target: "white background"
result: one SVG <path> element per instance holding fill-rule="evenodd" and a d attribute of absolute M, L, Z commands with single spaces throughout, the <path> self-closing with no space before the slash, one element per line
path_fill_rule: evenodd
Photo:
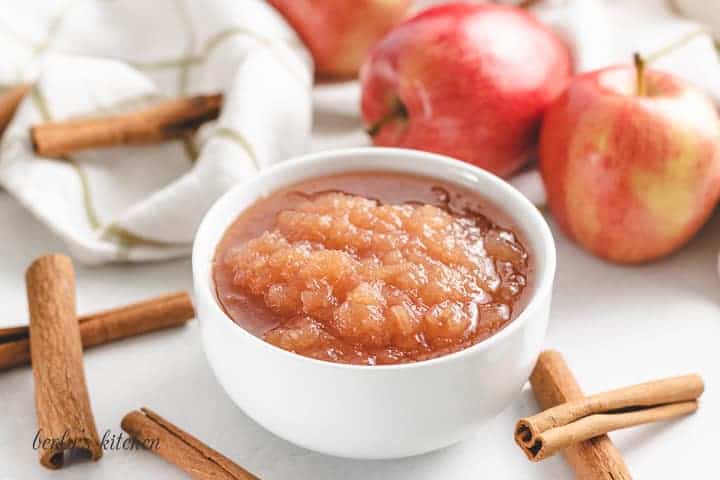
<path fill-rule="evenodd" d="M 563 352 L 586 392 L 595 392 L 665 376 L 693 372 L 702 373 L 707 385 L 699 413 L 681 420 L 639 428 L 611 435 L 637 479 L 712 478 L 717 475 L 715 442 L 720 428 L 720 291 L 715 257 L 720 246 L 720 218 L 715 218 L 684 250 L 666 260 L 642 267 L 624 267 L 603 263 L 568 242 L 553 226 L 558 245 L 559 261 L 552 316 L 546 344 Z M 122 415 L 145 404 L 264 479 L 498 479 L 568 479 L 573 475 L 559 456 L 537 465 L 529 463 L 511 439 L 515 420 L 538 410 L 527 387 L 500 416 L 465 442 L 432 454 L 396 461 L 352 461 L 324 456 L 293 446 L 269 433 L 245 416 L 229 399 L 214 378 L 203 353 L 196 321 L 185 327 L 95 348 L 85 354 L 86 375 L 98 430 L 119 433 Z M 0 373 L 0 479 L 160 479 L 183 478 L 178 469 L 145 451 L 108 451 L 98 463 L 75 464 L 53 473 L 40 466 L 31 442 L 36 430 L 31 369 L 26 367 Z M 0 326 L 26 322 L 24 270 L 34 257 L 49 251 L 64 251 L 64 247 L 5 193 L 0 193 Z M 81 313 L 110 307 L 191 286 L 190 262 L 182 260 L 141 266 L 114 266 L 88 269 L 77 267 L 78 306 Z"/>
<path fill-rule="evenodd" d="M 612 434 L 636 479 L 717 479 L 717 438 L 720 428 L 720 283 L 715 267 L 720 246 L 720 214 L 699 235 L 679 253 L 660 262 L 640 267 L 624 267 L 603 263 L 574 246 L 552 225 L 558 245 L 559 261 L 552 316 L 545 346 L 562 351 L 588 394 L 660 377 L 699 371 L 708 385 L 698 413 L 683 419 Z M 560 456 L 538 464 L 530 464 L 511 439 L 515 420 L 538 411 L 531 393 L 527 387 L 499 417 L 466 441 L 438 452 L 405 460 L 364 462 L 327 457 L 291 445 L 265 431 L 236 408 L 213 377 L 202 350 L 196 321 L 188 326 L 95 348 L 85 354 L 86 376 L 98 430 L 119 434 L 122 415 L 145 404 L 264 479 L 406 479 L 411 480 L 462 479 L 561 479 L 573 476 Z M 75 464 L 53 473 L 41 467 L 32 443 L 36 428 L 31 369 L 27 367 L 0 373 L 0 479 L 182 479 L 182 472 L 148 452 L 108 451 L 99 462 Z M 4 192 L 0 192 L 0 327 L 27 322 L 24 271 L 34 257 L 50 251 L 65 251 L 64 246 Z M 77 266 L 78 307 L 81 314 L 192 286 L 189 259 L 141 266 L 112 266 L 88 269 Z M 314 149 L 363 144 L 367 140 L 357 125 L 357 98 L 347 103 L 344 95 L 334 95 L 331 88 L 324 105 L 342 111 L 324 124 L 325 131 L 316 132 Z M 625 15 L 610 24 L 621 30 L 624 21 L 641 26 L 633 16 Z M 610 36 L 619 50 L 637 47 L 628 41 Z M 708 68 L 694 57 L 688 76 Z M 704 0 L 676 0 L 677 4 L 711 5 Z M 603 41 L 599 52 L 610 54 L 612 48 Z M 588 28 L 603 24 L 592 16 Z M 614 1 L 613 5 L 643 3 Z"/>

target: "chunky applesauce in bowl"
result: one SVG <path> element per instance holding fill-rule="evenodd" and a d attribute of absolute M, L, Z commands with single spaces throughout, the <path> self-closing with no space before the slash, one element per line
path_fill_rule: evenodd
<path fill-rule="evenodd" d="M 532 276 L 532 256 L 502 211 L 472 191 L 447 182 L 414 175 L 365 171 L 323 176 L 288 186 L 260 199 L 242 213 L 228 229 L 215 254 L 213 273 L 217 297 L 226 313 L 242 327 L 270 343 L 291 352 L 326 361 L 366 365 L 393 364 L 425 360 L 458 351 L 482 341 L 506 326 L 524 306 L 526 287 Z"/>
<path fill-rule="evenodd" d="M 231 398 L 246 414 L 278 436 L 303 447 L 330 455 L 368 459 L 398 458 L 442 448 L 473 434 L 517 397 L 539 355 L 548 321 L 555 266 L 554 241 L 544 217 L 524 196 L 500 178 L 465 163 L 429 153 L 403 149 L 363 148 L 321 152 L 289 160 L 261 171 L 223 195 L 207 213 L 196 234 L 192 258 L 195 299 L 203 345 L 211 370 Z"/>

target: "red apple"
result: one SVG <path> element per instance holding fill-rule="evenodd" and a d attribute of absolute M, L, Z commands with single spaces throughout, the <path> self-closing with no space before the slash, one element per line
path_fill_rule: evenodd
<path fill-rule="evenodd" d="M 708 218 L 717 203 L 720 193 L 720 120 L 712 102 L 705 94 L 676 77 L 659 71 L 645 71 L 639 61 L 637 67 L 619 66 L 603 69 L 576 77 L 564 93 L 545 113 L 540 140 L 540 166 L 547 192 L 550 209 L 560 225 L 573 239 L 598 256 L 623 263 L 648 261 L 670 253 L 686 243 Z"/>
<path fill-rule="evenodd" d="M 412 0 L 268 0 L 286 19 L 298 33 L 311 52 L 315 62 L 317 73 L 326 76 L 341 77 L 354 76 L 372 46 L 393 26 L 405 17 Z"/>
<path fill-rule="evenodd" d="M 375 46 L 361 71 L 363 117 L 376 145 L 405 147 L 445 154 L 474 164 L 502 176 L 508 176 L 526 163 L 536 140 L 542 113 L 547 106 L 565 88 L 571 73 L 571 59 L 567 48 L 555 34 L 523 9 L 503 5 L 456 3 L 429 8 L 396 27 Z"/>

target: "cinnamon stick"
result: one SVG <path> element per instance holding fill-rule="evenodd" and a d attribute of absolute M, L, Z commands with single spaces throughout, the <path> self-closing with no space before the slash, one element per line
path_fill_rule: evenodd
<path fill-rule="evenodd" d="M 218 117 L 223 101 L 223 94 L 213 94 L 173 99 L 134 112 L 106 117 L 80 119 L 40 124 L 32 127 L 31 136 L 34 148 L 39 155 L 47 157 L 60 157 L 79 150 L 101 147 L 156 143 L 171 139 L 183 137 L 191 133 L 204 123 Z"/>
<path fill-rule="evenodd" d="M 619 429 L 669 418 L 693 412 L 697 409 L 697 399 L 704 391 L 704 383 L 698 375 L 694 374 L 650 382 L 601 393 L 559 405 L 519 421 L 516 428 L 516 440 L 532 461 L 539 461 L 552 455 L 570 444 Z"/>
<path fill-rule="evenodd" d="M 685 401 L 619 413 L 594 414 L 568 424 L 542 432 L 536 436 L 531 437 L 529 442 L 517 443 L 521 444 L 529 459 L 537 462 L 549 457 L 575 443 L 617 430 L 658 421 L 666 420 L 695 412 L 698 407 L 698 401 Z"/>
<path fill-rule="evenodd" d="M 585 480 L 630 480 L 632 476 L 619 451 L 611 441 L 607 435 L 599 435 L 587 440 L 581 441 L 568 446 L 563 452 L 566 459 L 575 472 L 577 478 Z M 584 394 L 564 360 L 561 354 L 555 351 L 549 350 L 541 353 L 530 378 L 530 382 L 535 396 L 541 408 L 545 410 L 560 404 L 583 398 Z"/>
<path fill-rule="evenodd" d="M 56 254 L 44 256 L 33 262 L 26 272 L 26 281 L 30 318 L 29 336 L 33 347 L 31 353 L 32 357 L 38 430 L 34 445 L 40 451 L 40 463 L 51 470 L 63 467 L 65 452 L 79 451 L 88 454 L 92 460 L 100 459 L 102 453 L 85 381 L 80 333 L 75 311 L 75 296 L 74 273 L 72 262 L 68 257 Z"/>
<path fill-rule="evenodd" d="M 151 445 L 150 450 L 181 469 L 187 473 L 193 478 L 200 480 L 210 479 L 215 480 L 259 480 L 257 477 L 191 435 L 185 432 L 147 408 L 143 407 L 138 411 L 129 412 L 122 420 L 121 427 L 142 445 Z"/>
<path fill-rule="evenodd" d="M 32 87 L 30 84 L 23 84 L 11 88 L 4 92 L 0 98 L 0 135 L 2 133 L 10 122 L 19 104 L 23 98 Z"/>
<path fill-rule="evenodd" d="M 120 307 L 83 316 L 78 319 L 83 349 L 146 333 L 182 325 L 196 316 L 188 292 L 176 292 Z M 31 358 L 27 327 L 12 327 L 0 330 L 0 370 L 28 364 Z"/>
<path fill-rule="evenodd" d="M 18 339 L 27 338 L 29 334 L 29 326 L 17 326 L 15 327 L 6 327 L 0 329 L 0 344 L 13 341 Z"/>

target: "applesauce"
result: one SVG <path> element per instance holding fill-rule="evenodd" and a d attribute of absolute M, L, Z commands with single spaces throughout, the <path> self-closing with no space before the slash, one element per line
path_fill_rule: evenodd
<path fill-rule="evenodd" d="M 468 189 L 430 178 L 383 172 L 359 172 L 315 178 L 280 190 L 255 202 L 232 223 L 217 248 L 213 264 L 213 277 L 218 301 L 229 317 L 251 333 L 281 348 L 319 360 L 366 365 L 406 363 L 433 358 L 469 347 L 496 333 L 513 320 L 526 304 L 525 293 L 532 274 L 532 260 L 519 235 L 499 209 Z"/>

